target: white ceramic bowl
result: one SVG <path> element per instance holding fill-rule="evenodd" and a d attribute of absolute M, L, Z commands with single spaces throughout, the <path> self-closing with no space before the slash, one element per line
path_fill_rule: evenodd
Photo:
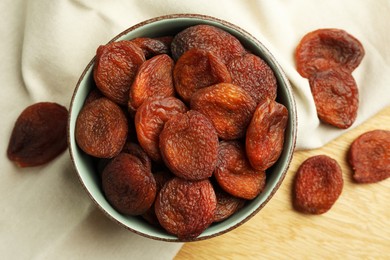
<path fill-rule="evenodd" d="M 187 27 L 199 24 L 209 24 L 223 29 L 238 38 L 245 47 L 265 60 L 275 73 L 278 83 L 277 101 L 285 105 L 289 112 L 289 117 L 285 137 L 284 149 L 279 159 L 268 173 L 265 190 L 255 199 L 246 204 L 246 206 L 225 221 L 211 225 L 199 236 L 193 240 L 201 240 L 213 237 L 227 232 L 244 223 L 260 211 L 267 203 L 280 186 L 288 169 L 295 148 L 297 125 L 296 108 L 290 84 L 282 69 L 273 56 L 262 43 L 247 32 L 233 24 L 219 19 L 207 16 L 194 14 L 178 14 L 154 18 L 135 25 L 116 36 L 110 41 L 128 40 L 138 37 L 155 37 L 173 35 Z M 80 150 L 75 141 L 75 124 L 77 117 L 90 90 L 94 87 L 93 76 L 94 57 L 83 72 L 76 86 L 71 102 L 68 129 L 68 139 L 71 158 L 80 180 L 87 193 L 94 202 L 106 215 L 119 224 L 135 233 L 154 239 L 166 241 L 181 242 L 178 238 L 160 229 L 154 227 L 139 217 L 126 216 L 119 213 L 108 203 L 101 189 L 100 178 L 96 170 L 93 159 Z"/>

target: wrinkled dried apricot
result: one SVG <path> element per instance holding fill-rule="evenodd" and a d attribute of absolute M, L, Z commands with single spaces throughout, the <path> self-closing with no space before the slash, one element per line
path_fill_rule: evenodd
<path fill-rule="evenodd" d="M 262 99 L 268 98 L 271 99 L 275 99 L 277 94 L 277 81 L 272 69 L 268 65 L 264 60 L 257 56 L 253 54 L 247 54 L 233 59 L 226 65 L 231 75 L 232 79 L 232 83 L 242 88 L 248 92 L 257 103 Z"/>
<path fill-rule="evenodd" d="M 128 124 L 126 116 L 117 104 L 106 98 L 100 98 L 84 106 L 80 112 L 76 120 L 75 133 L 75 138 L 78 145 L 84 152 L 95 157 L 102 158 L 111 158 L 118 154 L 122 149 L 124 144 L 125 144 L 128 132 Z"/>
<path fill-rule="evenodd" d="M 252 117 L 253 113 L 256 108 L 256 103 L 246 91 L 241 88 L 229 83 L 220 83 L 197 91 L 193 96 L 191 102 L 191 109 L 196 110 L 207 116 L 213 124 L 220 138 L 228 140 L 236 139 L 244 136 L 246 127 L 247 127 Z"/>
<path fill-rule="evenodd" d="M 104 97 L 104 96 L 98 88 L 93 88 L 88 94 L 86 100 L 85 98 L 84 106 L 100 98 Z"/>
<path fill-rule="evenodd" d="M 236 37 L 229 33 L 221 29 L 214 26 L 208 25 L 196 25 L 187 28 L 175 35 L 173 40 L 171 44 L 171 52 L 173 56 L 174 60 L 178 60 L 181 55 L 187 51 L 193 48 L 197 48 L 206 50 L 215 53 L 225 64 L 231 59 L 235 57 L 240 56 L 245 53 L 245 49 Z"/>
<path fill-rule="evenodd" d="M 175 92 L 174 89 L 172 73 L 174 65 L 173 60 L 169 56 L 165 54 L 161 54 L 153 57 L 145 62 L 141 65 L 133 83 L 130 89 L 128 106 L 130 111 L 135 111 L 146 99 L 150 99 L 154 98 L 174 96 Z"/>
<path fill-rule="evenodd" d="M 151 172 L 152 166 L 151 160 L 147 154 L 140 145 L 137 144 L 130 141 L 127 141 L 123 147 L 121 152 L 130 154 L 138 158 L 145 167 L 147 169 Z"/>
<path fill-rule="evenodd" d="M 119 212 L 126 215 L 139 215 L 145 213 L 152 205 L 156 196 L 156 183 L 152 174 L 137 157 L 126 153 L 121 153 L 110 161 L 102 173 L 102 188 L 107 199 L 114 208 Z"/>
<path fill-rule="evenodd" d="M 295 55 L 297 70 L 303 77 L 308 78 L 312 75 L 318 72 L 325 71 L 330 69 L 341 68 L 351 73 L 360 63 L 365 53 L 363 46 L 355 37 L 340 29 L 332 29 L 326 28 L 324 29 L 319 29 L 306 34 L 301 40 L 296 49 Z"/>
<path fill-rule="evenodd" d="M 142 50 L 134 44 L 129 41 L 120 41 L 118 42 L 112 42 L 106 45 L 102 45 L 97 49 L 96 58 L 94 69 L 94 79 L 99 90 L 107 97 L 113 101 L 121 105 L 126 105 L 128 101 L 130 87 L 133 82 L 139 67 L 145 60 Z"/>
<path fill-rule="evenodd" d="M 17 119 L 11 134 L 7 150 L 7 155 L 10 160 L 20 167 L 28 167 L 42 165 L 54 159 L 67 148 L 67 137 L 66 132 L 68 116 L 68 112 L 66 108 L 56 103 L 46 102 L 40 102 L 29 106 L 23 110 Z"/>
<path fill-rule="evenodd" d="M 143 52 L 146 59 L 150 59 L 154 56 L 162 54 L 169 54 L 170 52 L 170 45 L 165 42 L 155 38 L 140 37 L 138 38 L 132 39 L 131 42 L 138 46 L 138 47 L 142 49 Z"/>
<path fill-rule="evenodd" d="M 168 171 L 158 171 L 160 172 L 153 173 L 154 178 L 156 182 L 156 193 L 157 195 L 165 184 L 166 183 L 174 177 L 174 175 Z M 154 203 L 142 216 L 146 221 L 155 226 L 159 227 L 160 225 L 155 212 Z"/>
<path fill-rule="evenodd" d="M 318 117 L 324 122 L 342 129 L 345 129 L 351 126 L 354 122 L 357 116 L 357 112 L 359 104 L 359 95 L 357 86 L 353 76 L 349 73 L 342 70 L 330 70 L 318 73 L 309 78 L 309 82 L 317 111 Z"/>
<path fill-rule="evenodd" d="M 223 190 L 236 197 L 250 200 L 253 199 L 263 191 L 266 181 L 266 176 L 264 171 L 260 170 L 256 170 L 252 168 L 245 154 L 245 149 L 243 145 L 237 141 L 223 141 L 219 143 L 218 152 L 218 160 L 214 175 L 219 185 Z"/>
<path fill-rule="evenodd" d="M 162 157 L 166 165 L 176 176 L 190 180 L 199 180 L 207 178 L 211 176 L 215 168 L 217 160 L 218 138 L 217 134 L 211 122 L 202 114 L 196 111 L 191 110 L 183 114 L 180 113 L 173 116 L 166 122 L 160 136 L 159 144 Z"/>
<path fill-rule="evenodd" d="M 318 155 L 309 158 L 302 163 L 296 174 L 294 182 L 293 195 L 294 195 L 293 202 L 294 208 L 301 212 L 312 214 L 322 214 L 326 212 L 334 205 L 341 193 L 343 188 L 343 181 L 341 168 L 335 160 L 325 155 Z"/>
<path fill-rule="evenodd" d="M 286 128 L 288 117 L 288 112 L 285 106 L 273 100 L 267 99 L 259 103 L 247 129 L 246 136 L 246 151 L 249 161 L 253 168 L 260 170 L 265 170 L 272 166 L 278 159 L 283 149 L 284 139 L 284 133 Z"/>
<path fill-rule="evenodd" d="M 178 236 L 179 239 L 184 240 L 188 240 L 198 236 L 213 222 L 216 206 L 216 198 L 214 190 L 209 180 L 194 181 L 190 181 L 179 178 L 176 177 L 166 183 L 156 198 L 155 207 L 155 211 L 160 224 L 164 228 L 170 233 Z"/>
<path fill-rule="evenodd" d="M 193 48 L 182 55 L 177 61 L 174 68 L 173 74 L 176 91 L 183 101 L 189 103 L 192 96 L 199 89 L 223 82 L 231 82 L 231 76 L 225 64 L 216 56 L 211 52 L 201 49 Z"/>
<path fill-rule="evenodd" d="M 228 193 L 224 191 L 219 187 L 214 186 L 217 202 L 216 211 L 214 217 L 214 222 L 220 222 L 228 218 L 238 211 L 239 210 L 245 205 L 246 200 L 233 196 Z"/>
<path fill-rule="evenodd" d="M 180 113 L 185 113 L 187 109 L 183 102 L 178 99 L 174 97 L 168 97 L 163 99 L 149 100 L 145 101 L 139 108 L 136 113 L 135 119 L 136 131 L 139 143 L 150 157 L 153 160 L 158 162 L 162 161 L 159 146 L 159 137 L 162 130 L 166 121 L 167 121 L 174 115 Z"/>
<path fill-rule="evenodd" d="M 374 130 L 365 133 L 356 138 L 351 145 L 349 150 L 348 159 L 349 163 L 353 170 L 353 178 L 356 183 L 373 183 L 381 181 L 390 177 L 390 131 L 386 130 Z"/>

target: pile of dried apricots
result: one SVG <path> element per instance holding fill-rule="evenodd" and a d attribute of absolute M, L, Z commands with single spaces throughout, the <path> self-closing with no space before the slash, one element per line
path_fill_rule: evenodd
<path fill-rule="evenodd" d="M 111 205 L 122 214 L 140 216 L 153 225 L 161 227 L 183 241 L 198 237 L 211 223 L 225 220 L 262 192 L 266 183 L 267 171 L 278 159 L 283 149 L 284 135 L 288 119 L 288 109 L 276 101 L 278 84 L 273 71 L 263 59 L 245 49 L 237 38 L 225 31 L 211 25 L 195 25 L 187 28 L 173 36 L 154 38 L 139 38 L 108 43 L 97 48 L 93 75 L 96 86 L 88 95 L 76 121 L 75 136 L 78 146 L 87 154 L 98 159 L 97 168 L 101 178 L 103 192 Z M 322 29 L 310 33 L 303 38 L 296 50 L 297 71 L 304 77 L 308 78 L 319 118 L 324 122 L 340 128 L 349 128 L 356 119 L 358 104 L 358 89 L 351 73 L 358 66 L 364 55 L 364 49 L 356 38 L 339 29 Z M 54 103 L 41 103 L 30 106 L 20 115 L 13 130 L 7 152 L 9 159 L 22 167 L 41 165 L 53 159 L 66 148 L 66 131 L 67 109 Z M 304 162 L 296 174 L 294 190 L 294 206 L 298 211 L 320 215 L 330 209 L 341 193 L 343 184 L 341 169 L 336 161 L 324 155 L 319 155 Z M 359 137 L 351 146 L 349 161 L 355 172 L 354 177 L 357 182 L 375 182 L 388 178 L 390 174 L 390 131 L 378 130 Z M 47 121 L 56 123 L 47 129 Z M 366 166 L 373 159 L 375 164 Z M 378 147 L 384 148 L 378 153 Z"/>

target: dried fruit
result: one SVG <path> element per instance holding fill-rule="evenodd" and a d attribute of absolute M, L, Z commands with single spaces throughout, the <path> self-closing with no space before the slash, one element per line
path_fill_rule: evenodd
<path fill-rule="evenodd" d="M 374 130 L 365 133 L 356 138 L 349 148 L 349 163 L 353 170 L 353 179 L 358 183 L 373 183 L 381 181 L 390 177 L 390 131 L 386 130 Z"/>
<path fill-rule="evenodd" d="M 150 59 L 154 56 L 162 54 L 169 54 L 170 52 L 170 44 L 167 43 L 156 38 L 139 37 L 132 40 L 130 41 L 142 49 L 143 52 L 146 59 Z"/>
<path fill-rule="evenodd" d="M 196 111 L 191 110 L 184 114 L 177 114 L 170 118 L 165 124 L 160 136 L 160 149 L 163 160 L 167 166 L 176 176 L 190 180 L 199 180 L 207 178 L 211 176 L 215 168 L 217 159 L 218 139 L 217 134 L 211 122 L 202 114 Z"/>
<path fill-rule="evenodd" d="M 247 129 L 246 136 L 246 151 L 249 161 L 253 168 L 260 170 L 265 170 L 272 166 L 279 158 L 283 149 L 284 139 L 284 133 L 286 128 L 288 117 L 288 112 L 285 106 L 282 105 L 273 100 L 267 99 L 259 103 L 254 113 L 251 121 Z"/>
<path fill-rule="evenodd" d="M 99 90 L 107 97 L 113 101 L 121 105 L 126 105 L 128 101 L 130 87 L 133 82 L 139 67 L 145 60 L 142 50 L 134 44 L 129 41 L 121 41 L 117 42 L 112 42 L 106 45 L 100 46 L 97 50 L 94 71 L 94 79 Z"/>
<path fill-rule="evenodd" d="M 342 129 L 345 129 L 351 126 L 354 122 L 357 116 L 357 112 L 359 104 L 359 98 L 358 89 L 355 81 L 351 74 L 342 70 L 330 70 L 318 73 L 310 77 L 309 81 L 318 116 L 322 121 Z"/>
<path fill-rule="evenodd" d="M 173 56 L 174 60 L 178 60 L 181 55 L 187 51 L 193 48 L 197 48 L 206 50 L 215 53 L 225 64 L 231 59 L 235 57 L 243 55 L 245 52 L 244 48 L 237 38 L 225 31 L 214 26 L 208 25 L 196 25 L 187 28 L 177 34 L 174 38 L 171 44 L 171 52 Z"/>
<path fill-rule="evenodd" d="M 152 167 L 152 165 L 151 160 L 147 154 L 142 148 L 141 146 L 137 144 L 130 141 L 129 141 L 127 142 L 126 142 L 121 152 L 130 154 L 138 158 L 144 166 L 144 167 L 150 171 L 151 171 Z"/>
<path fill-rule="evenodd" d="M 44 102 L 36 103 L 24 109 L 17 119 L 11 134 L 7 150 L 7 155 L 10 160 L 20 167 L 28 167 L 42 165 L 54 159 L 67 148 L 67 136 L 66 132 L 68 116 L 68 112 L 66 108 L 56 103 Z"/>
<path fill-rule="evenodd" d="M 198 236 L 213 222 L 216 206 L 216 197 L 212 186 L 209 180 L 194 181 L 190 181 L 179 178 L 176 177 L 166 183 L 156 198 L 155 207 L 155 212 L 160 223 L 169 233 L 177 235 L 180 240 L 188 240 Z"/>
<path fill-rule="evenodd" d="M 84 106 L 100 98 L 104 97 L 104 95 L 100 92 L 98 88 L 93 88 L 89 93 L 86 99 L 85 98 Z"/>
<path fill-rule="evenodd" d="M 316 214 L 322 214 L 326 212 L 334 205 L 341 193 L 343 188 L 343 181 L 341 168 L 335 160 L 325 155 L 318 155 L 309 158 L 303 162 L 299 168 L 295 177 L 293 194 L 294 196 L 293 201 L 295 209 L 303 213 Z"/>
<path fill-rule="evenodd" d="M 136 111 L 139 106 L 147 99 L 152 99 L 153 98 L 174 96 L 174 90 L 172 73 L 174 65 L 173 60 L 169 56 L 165 54 L 161 54 L 154 57 L 148 60 L 141 65 L 134 81 L 131 87 L 129 94 L 129 100 L 128 105 L 130 111 Z"/>
<path fill-rule="evenodd" d="M 242 88 L 247 91 L 256 102 L 259 103 L 261 99 L 269 98 L 270 99 L 275 99 L 277 94 L 277 81 L 272 69 L 268 65 L 264 60 L 257 56 L 253 54 L 247 54 L 242 56 L 234 58 L 228 63 L 227 67 L 231 75 L 232 79 L 232 83 Z"/>
<path fill-rule="evenodd" d="M 174 177 L 174 175 L 168 171 L 160 171 L 153 174 L 154 178 L 156 182 L 156 194 L 159 194 L 160 191 L 165 184 L 166 183 Z M 142 215 L 142 216 L 146 221 L 153 225 L 157 227 L 161 226 L 157 218 L 155 211 L 154 204 Z"/>
<path fill-rule="evenodd" d="M 95 157 L 102 158 L 111 158 L 118 154 L 122 149 L 124 144 L 125 144 L 128 132 L 128 125 L 126 116 L 118 105 L 106 98 L 100 98 L 84 106 L 80 112 L 76 121 L 75 132 L 75 139 L 80 148 L 86 153 Z"/>
<path fill-rule="evenodd" d="M 236 197 L 237 197 L 249 200 L 253 199 L 263 191 L 266 181 L 265 171 L 253 169 L 245 155 L 245 150 L 243 145 L 237 141 L 223 141 L 219 144 L 218 151 L 218 157 L 217 166 L 215 170 L 214 175 L 219 185 L 223 190 Z"/>
<path fill-rule="evenodd" d="M 108 163 L 102 174 L 102 187 L 105 195 L 110 204 L 119 212 L 126 215 L 137 215 L 144 214 L 152 205 L 156 196 L 156 183 L 152 174 L 137 157 L 126 153 L 121 153 Z"/>
<path fill-rule="evenodd" d="M 318 72 L 324 71 L 332 69 L 342 68 L 350 73 L 359 65 L 365 53 L 363 46 L 357 39 L 343 30 L 339 29 L 330 29 L 326 28 L 324 29 L 320 29 L 309 33 L 303 37 L 297 47 L 295 54 L 296 63 L 298 72 L 304 77 L 307 78 Z"/>
<path fill-rule="evenodd" d="M 217 202 L 216 211 L 214 217 L 214 222 L 220 222 L 230 217 L 231 216 L 243 207 L 246 201 L 246 200 L 236 197 L 233 196 L 224 191 L 219 187 L 218 186 L 214 186 Z"/>
<path fill-rule="evenodd" d="M 201 49 L 194 48 L 185 52 L 176 62 L 173 73 L 175 88 L 182 100 L 189 103 L 192 96 L 199 89 L 223 82 L 231 82 L 231 76 L 225 64 L 215 55 L 211 52 Z"/>
<path fill-rule="evenodd" d="M 191 109 L 196 110 L 207 116 L 213 124 L 220 138 L 227 140 L 233 140 L 244 136 L 246 127 L 247 127 L 252 117 L 254 111 L 256 107 L 256 103 L 246 91 L 241 88 L 229 83 L 220 83 L 197 91 L 193 96 L 191 103 Z"/>
<path fill-rule="evenodd" d="M 168 97 L 163 99 L 149 100 L 145 101 L 139 108 L 137 111 L 135 118 L 136 131 L 139 143 L 150 157 L 155 161 L 159 162 L 162 161 L 159 145 L 159 137 L 162 130 L 166 121 L 167 121 L 174 115 L 181 113 L 185 113 L 187 109 L 183 102 L 178 99 L 174 97 Z"/>

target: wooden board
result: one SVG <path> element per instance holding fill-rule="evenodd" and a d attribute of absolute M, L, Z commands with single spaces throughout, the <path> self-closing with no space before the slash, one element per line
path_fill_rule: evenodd
<path fill-rule="evenodd" d="M 259 259 L 263 258 L 272 259 L 325 259 L 349 259 L 353 258 L 366 259 L 390 259 L 390 179 L 374 184 L 357 184 L 352 181 L 350 168 L 346 160 L 346 155 L 351 142 L 362 133 L 375 129 L 385 129 L 390 130 L 390 107 L 387 107 L 368 121 L 338 138 L 320 149 L 295 152 L 291 166 L 283 183 L 273 198 L 258 214 L 243 225 L 228 233 L 212 239 L 196 242 L 186 243 L 176 256 L 175 260 L 186 259 Z M 344 186 L 341 196 L 331 210 L 322 215 L 306 215 L 298 213 L 292 208 L 291 195 L 292 182 L 296 171 L 301 163 L 311 155 L 325 154 L 330 156 L 338 161 L 343 170 Z"/>

